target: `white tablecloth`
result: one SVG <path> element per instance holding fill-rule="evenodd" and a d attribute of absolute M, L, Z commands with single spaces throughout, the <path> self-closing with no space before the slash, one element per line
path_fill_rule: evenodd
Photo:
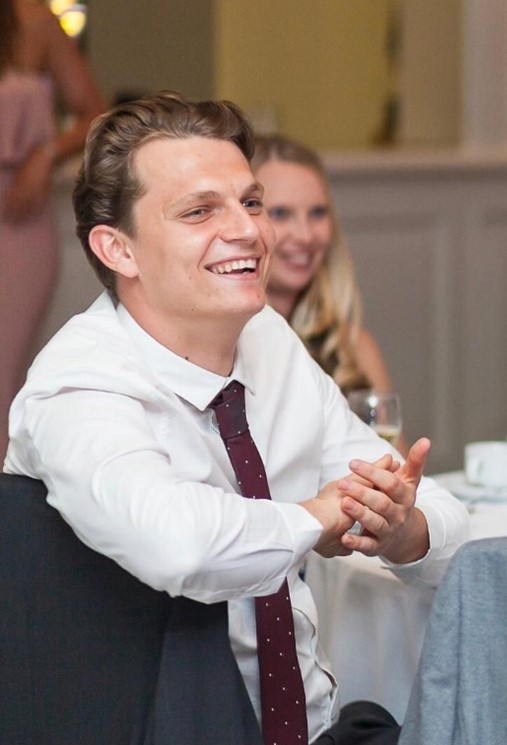
<path fill-rule="evenodd" d="M 328 656 L 340 687 L 341 705 L 356 699 L 371 699 L 383 705 L 402 723 L 413 679 L 415 674 L 433 594 L 431 590 L 406 585 L 391 574 L 377 558 L 370 558 L 357 554 L 345 558 L 324 559 L 313 553 L 307 564 L 306 579 L 312 589 L 318 610 L 321 643 Z M 471 539 L 507 535 L 507 503 L 478 503 L 471 508 Z"/>

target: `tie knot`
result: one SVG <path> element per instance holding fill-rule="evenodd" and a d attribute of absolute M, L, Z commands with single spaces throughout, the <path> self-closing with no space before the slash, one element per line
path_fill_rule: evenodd
<path fill-rule="evenodd" d="M 237 381 L 233 381 L 217 395 L 209 405 L 209 408 L 215 411 L 217 422 L 222 439 L 226 440 L 242 434 L 248 430 L 248 426 L 245 409 L 245 403 L 244 386 Z"/>

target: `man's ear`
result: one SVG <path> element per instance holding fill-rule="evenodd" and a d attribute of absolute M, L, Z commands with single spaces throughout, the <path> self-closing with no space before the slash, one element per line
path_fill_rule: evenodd
<path fill-rule="evenodd" d="M 132 279 L 138 275 L 138 269 L 136 260 L 130 246 L 130 240 L 122 231 L 110 226 L 104 225 L 97 225 L 90 230 L 89 239 L 89 244 L 92 251 L 105 266 L 121 275 Z"/>

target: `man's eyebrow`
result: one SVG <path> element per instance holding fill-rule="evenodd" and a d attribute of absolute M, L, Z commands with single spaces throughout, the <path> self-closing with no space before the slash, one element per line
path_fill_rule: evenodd
<path fill-rule="evenodd" d="M 207 190 L 205 191 L 198 191 L 187 194 L 169 205 L 167 205 L 171 208 L 177 208 L 185 205 L 196 201 L 207 200 L 213 200 L 218 198 L 218 192 L 211 190 Z"/>
<path fill-rule="evenodd" d="M 174 202 L 165 206 L 164 212 L 171 210 L 177 210 L 186 206 L 186 205 L 201 201 L 214 200 L 218 199 L 220 197 L 219 192 L 212 190 L 203 190 L 189 193 Z M 258 192 L 262 195 L 264 192 L 264 188 L 262 184 L 255 180 L 248 185 L 244 190 L 243 194 Z"/>
<path fill-rule="evenodd" d="M 248 187 L 247 191 L 256 191 L 260 192 L 261 196 L 264 194 L 265 189 L 261 182 L 257 181 L 255 181 Z"/>

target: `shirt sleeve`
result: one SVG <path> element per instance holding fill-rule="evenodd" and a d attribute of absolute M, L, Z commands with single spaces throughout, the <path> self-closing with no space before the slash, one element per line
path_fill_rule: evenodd
<path fill-rule="evenodd" d="M 465 506 L 452 495 L 429 478 L 423 477 L 417 490 L 416 505 L 423 512 L 428 525 L 430 549 L 424 558 L 409 564 L 394 564 L 383 559 L 387 568 L 408 583 L 435 586 L 440 582 L 449 560 L 459 546 L 469 538 L 469 516 Z M 402 456 L 391 446 L 351 412 L 344 397 L 331 379 L 316 369 L 325 415 L 325 437 L 321 475 L 321 482 L 326 483 L 350 472 L 348 465 L 353 458 L 373 461 L 390 451 L 398 460 L 403 461 Z"/>
<path fill-rule="evenodd" d="M 6 471 L 43 479 L 48 488 L 48 502 L 57 509 L 85 544 L 110 558 L 146 584 L 175 596 L 182 595 L 204 603 L 274 593 L 292 567 L 298 564 L 319 538 L 323 526 L 304 509 L 294 504 L 276 504 L 267 500 L 250 500 L 207 484 L 182 479 L 150 429 L 142 404 L 129 396 L 95 391 L 70 390 L 47 398 L 33 397 L 25 401 L 22 425 L 14 434 L 6 465 Z"/>

